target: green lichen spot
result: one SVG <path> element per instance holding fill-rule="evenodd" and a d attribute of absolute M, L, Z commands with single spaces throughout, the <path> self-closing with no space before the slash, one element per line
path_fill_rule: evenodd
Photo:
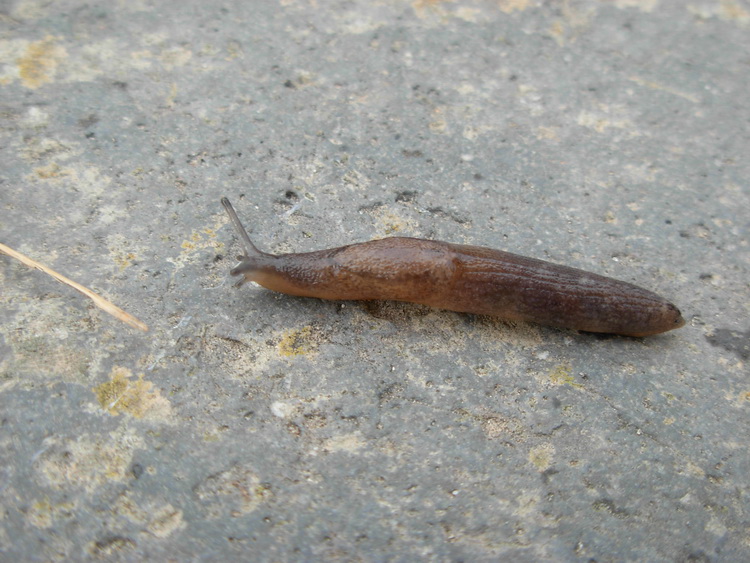
<path fill-rule="evenodd" d="M 311 326 L 307 326 L 297 330 L 297 329 L 286 332 L 278 345 L 280 354 L 287 357 L 291 356 L 302 355 L 314 352 L 317 348 L 318 344 L 314 337 L 313 329 Z"/>
<path fill-rule="evenodd" d="M 93 388 L 94 392 L 101 407 L 112 415 L 128 414 L 137 418 L 167 418 L 170 413 L 170 403 L 162 397 L 159 391 L 154 389 L 152 383 L 144 380 L 142 374 L 135 378 L 128 369 L 121 367 L 114 367 L 111 373 L 111 379 Z"/>
<path fill-rule="evenodd" d="M 549 373 L 549 377 L 552 383 L 556 385 L 569 385 L 575 388 L 583 388 L 583 385 L 576 383 L 573 375 L 572 374 L 572 368 L 570 364 L 559 364 L 552 369 Z"/>

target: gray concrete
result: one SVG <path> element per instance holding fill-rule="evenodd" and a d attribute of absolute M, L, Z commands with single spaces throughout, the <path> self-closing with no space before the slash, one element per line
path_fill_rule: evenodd
<path fill-rule="evenodd" d="M 750 6 L 745 0 L 481 1 L 90 2 L 29 0 L 0 4 L 0 241 L 91 287 L 150 325 L 149 334 L 130 329 L 53 279 L 0 255 L 0 559 L 338 561 L 737 561 L 750 559 L 749 269 Z M 643 285 L 675 300 L 689 323 L 678 331 L 649 339 L 607 338 L 397 304 L 337 303 L 286 297 L 252 286 L 236 290 L 227 274 L 241 248 L 218 202 L 223 194 L 232 199 L 259 247 L 274 252 L 311 250 L 398 234 L 497 247 L 594 271 Z"/>

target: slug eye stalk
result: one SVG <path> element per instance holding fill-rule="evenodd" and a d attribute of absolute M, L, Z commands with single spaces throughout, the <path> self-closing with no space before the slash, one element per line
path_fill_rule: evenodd
<path fill-rule="evenodd" d="M 242 241 L 245 252 L 244 257 L 263 254 L 255 246 L 251 240 L 246 230 L 239 219 L 230 201 L 226 197 L 222 197 L 221 202 L 227 213 L 235 229 Z"/>

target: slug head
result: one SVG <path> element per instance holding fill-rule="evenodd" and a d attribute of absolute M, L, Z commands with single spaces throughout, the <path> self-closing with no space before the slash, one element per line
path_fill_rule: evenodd
<path fill-rule="evenodd" d="M 273 259 L 273 256 L 262 252 L 257 249 L 250 239 L 245 229 L 228 199 L 225 196 L 221 201 L 229 217 L 243 244 L 245 254 L 238 257 L 240 263 L 229 272 L 233 276 L 243 275 L 243 276 L 234 286 L 239 287 L 248 281 L 257 281 L 260 275 Z"/>

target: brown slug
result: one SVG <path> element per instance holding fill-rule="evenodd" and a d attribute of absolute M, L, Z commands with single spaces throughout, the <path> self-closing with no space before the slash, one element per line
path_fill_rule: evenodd
<path fill-rule="evenodd" d="M 661 333 L 684 326 L 684 321 L 678 308 L 657 294 L 632 284 L 573 268 L 488 248 L 403 237 L 393 237 L 313 252 L 276 255 L 261 252 L 254 246 L 227 198 L 222 198 L 222 203 L 244 244 L 245 251 L 240 264 L 229 273 L 243 276 L 237 286 L 251 280 L 268 289 L 292 295 L 334 300 L 391 300 L 411 302 L 454 311 L 493 316 L 597 333 L 610 333 L 639 337 Z"/>

